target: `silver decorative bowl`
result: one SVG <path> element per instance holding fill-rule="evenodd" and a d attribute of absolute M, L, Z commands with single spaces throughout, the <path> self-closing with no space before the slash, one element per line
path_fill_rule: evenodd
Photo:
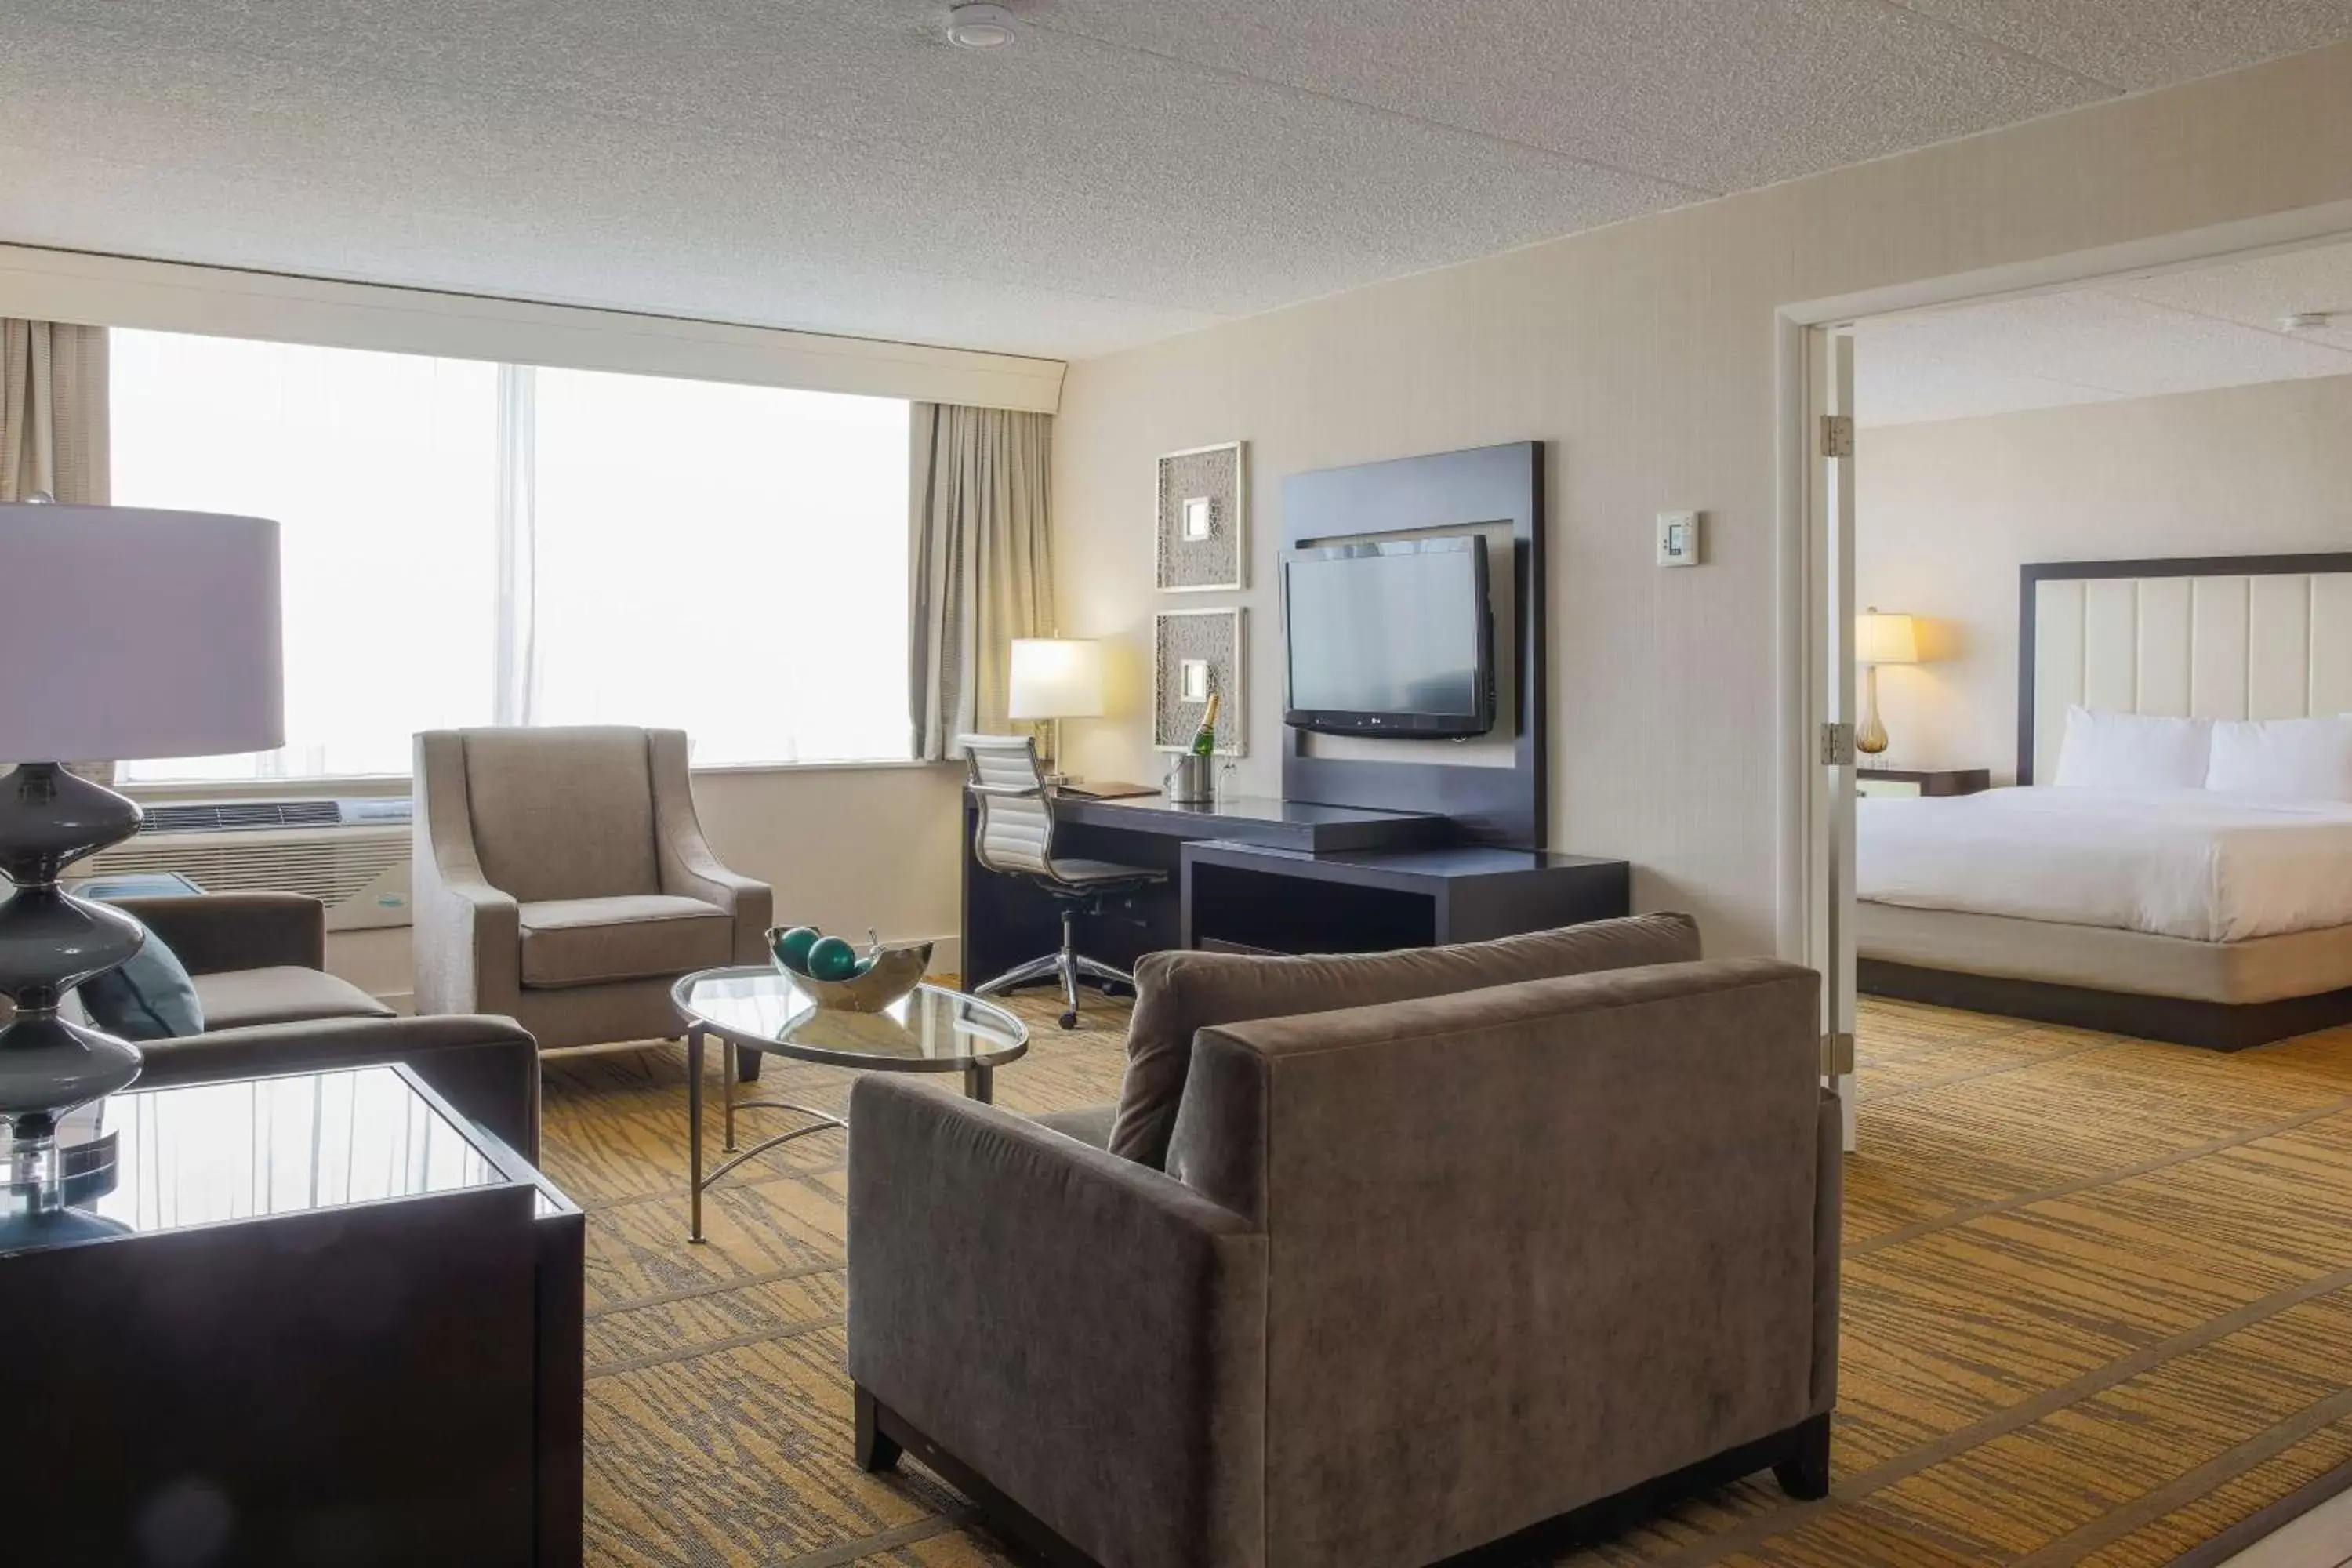
<path fill-rule="evenodd" d="M 774 953 L 773 942 L 783 931 L 780 929 L 768 932 L 772 964 L 821 1008 L 862 1013 L 879 1013 L 910 994 L 927 973 L 934 944 L 929 942 L 882 947 L 875 955 L 872 966 L 864 973 L 844 981 L 819 980 L 793 969 Z"/>

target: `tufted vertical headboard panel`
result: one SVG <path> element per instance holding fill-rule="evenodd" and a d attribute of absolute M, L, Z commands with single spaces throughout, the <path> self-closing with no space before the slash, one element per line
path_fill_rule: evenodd
<path fill-rule="evenodd" d="M 2035 783 L 2037 763 L 2053 775 L 2069 705 L 2166 716 L 2268 719 L 2352 712 L 2352 552 L 2329 553 L 2025 564 L 2021 569 L 2018 783 Z"/>

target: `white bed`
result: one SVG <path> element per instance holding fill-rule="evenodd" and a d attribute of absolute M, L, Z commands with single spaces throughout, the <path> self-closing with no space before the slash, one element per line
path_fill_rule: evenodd
<path fill-rule="evenodd" d="M 2231 1049 L 2352 1020 L 2352 791 L 2247 794 L 2233 788 L 2144 787 L 2143 775 L 2030 787 L 2057 773 L 2071 708 L 2153 721 L 2212 721 L 2242 737 L 2276 720 L 2328 720 L 2352 710 L 2352 553 L 2027 565 L 2021 572 L 2019 779 L 2023 786 L 1956 797 L 1858 802 L 1856 945 L 1865 992 Z"/>
<path fill-rule="evenodd" d="M 2115 929 L 2208 942 L 2234 942 L 2352 924 L 2352 803 L 2284 800 L 2195 790 L 2027 787 L 1933 799 L 1864 799 L 1857 807 L 1857 896 L 1864 901 L 1916 910 L 1952 910 Z"/>

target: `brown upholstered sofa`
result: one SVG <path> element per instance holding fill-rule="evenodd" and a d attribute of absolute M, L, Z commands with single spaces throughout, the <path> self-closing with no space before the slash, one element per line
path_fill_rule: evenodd
<path fill-rule="evenodd" d="M 1154 955 L 1139 968 L 1135 1049 L 1167 1068 L 1171 1037 L 1185 1044 L 1161 1162 L 1098 1146 L 1154 1120 L 1132 1059 L 1120 1108 L 1034 1121 L 892 1075 L 866 1075 L 853 1089 L 849 1163 L 849 1348 L 862 1464 L 887 1467 L 907 1447 L 963 1486 L 1052 1560 L 1134 1568 L 1371 1568 L 1424 1563 L 1548 1525 L 1596 1503 L 1772 1467 L 1796 1496 L 1825 1491 L 1836 1354 L 1839 1114 L 1819 1079 L 1818 979 L 1768 959 L 1696 963 L 1696 931 L 1681 917 L 1646 917 L 1492 943 L 1368 958 L 1262 960 L 1191 953 Z"/>
<path fill-rule="evenodd" d="M 415 737 L 415 944 L 418 1013 L 495 1013 L 514 1016 L 547 1048 L 677 1035 L 681 1026 L 669 997 L 674 981 L 693 970 L 763 961 L 772 902 L 769 886 L 724 868 L 705 840 L 691 794 L 686 734 L 607 726 L 429 731 Z M 759 1053 L 745 1053 L 744 1077 L 755 1076 Z"/>
<path fill-rule="evenodd" d="M 540 1079 L 536 1047 L 530 1034 L 509 1018 L 490 1016 L 405 1017 L 325 970 L 325 911 L 318 900 L 290 893 L 243 892 L 120 900 L 188 969 L 207 1026 L 203 1034 L 143 1042 L 142 1085 L 153 1086 L 394 1062 L 404 1063 L 452 1104 L 530 1159 L 538 1159 Z"/>

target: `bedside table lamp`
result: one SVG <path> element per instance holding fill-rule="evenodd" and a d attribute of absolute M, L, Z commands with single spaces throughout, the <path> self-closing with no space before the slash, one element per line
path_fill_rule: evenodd
<path fill-rule="evenodd" d="M 1880 665 L 1919 663 L 1914 618 L 1906 614 L 1879 612 L 1874 606 L 1855 619 L 1855 659 L 1863 668 L 1864 682 L 1864 712 L 1854 740 L 1857 751 L 1873 758 L 1887 751 L 1890 742 L 1879 712 L 1877 674 Z"/>
<path fill-rule="evenodd" d="M 0 621 L 0 763 L 17 765 L 0 781 L 0 871 L 15 888 L 0 907 L 0 988 L 17 1010 L 0 1036 L 0 1120 L 10 1123 L 20 1158 L 52 1137 L 58 1116 L 132 1083 L 142 1063 L 136 1046 L 58 1015 L 64 994 L 136 953 L 145 931 L 130 915 L 62 893 L 57 879 L 75 860 L 135 835 L 142 816 L 133 801 L 64 770 L 65 760 L 195 756 L 270 749 L 283 743 L 278 535 L 275 521 L 217 514 L 31 502 L 0 504 L 0 578 L 13 588 Z"/>
<path fill-rule="evenodd" d="M 1051 721 L 1052 743 L 1046 763 L 1048 782 L 1062 783 L 1066 777 L 1060 773 L 1062 719 L 1073 717 L 1097 718 L 1105 713 L 1104 668 L 1100 643 L 1087 639 L 1024 638 L 1011 643 L 1008 717 L 1016 721 Z"/>

